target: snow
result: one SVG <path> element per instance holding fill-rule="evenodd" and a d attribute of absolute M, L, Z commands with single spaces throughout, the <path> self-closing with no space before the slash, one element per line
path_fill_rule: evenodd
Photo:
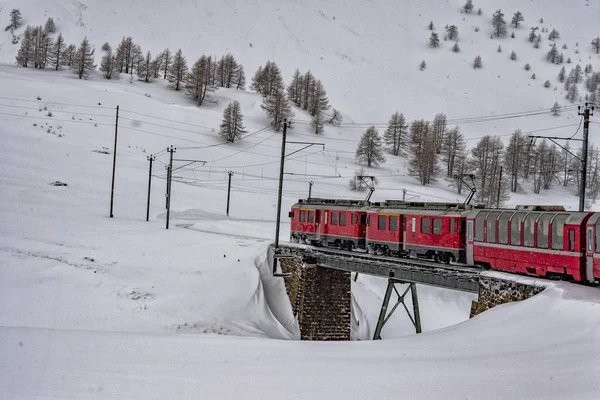
<path fill-rule="evenodd" d="M 270 130 L 256 93 L 218 90 L 212 104 L 198 108 L 159 80 L 149 85 L 125 79 L 106 81 L 96 74 L 88 81 L 80 81 L 67 71 L 39 71 L 12 66 L 16 49 L 6 31 L 0 42 L 0 205 L 0 397 L 5 398 L 378 398 L 574 398 L 597 398 L 600 346 L 600 313 L 598 289 L 552 282 L 542 294 L 522 302 L 500 306 L 468 320 L 473 295 L 418 285 L 423 333 L 418 335 L 400 308 L 383 328 L 382 341 L 371 342 L 387 280 L 361 275 L 353 284 L 353 341 L 345 343 L 302 343 L 281 279 L 271 277 L 267 248 L 274 238 L 281 135 Z M 550 95 L 540 85 L 559 71 L 523 41 L 491 40 L 481 18 L 459 14 L 460 2 L 405 2 L 413 18 L 400 22 L 397 4 L 378 0 L 363 5 L 339 0 L 326 3 L 264 2 L 256 10 L 251 3 L 181 1 L 179 7 L 152 1 L 127 3 L 95 0 L 43 3 L 34 0 L 0 1 L 0 26 L 5 26 L 9 8 L 20 7 L 26 24 L 41 23 L 50 15 L 69 42 L 78 42 L 86 33 L 98 49 L 104 41 L 118 42 L 126 25 L 145 50 L 182 47 L 188 59 L 230 51 L 244 64 L 248 77 L 269 58 L 275 60 L 289 78 L 295 68 L 310 69 L 323 80 L 332 104 L 343 111 L 347 121 L 385 122 L 396 108 L 410 120 L 445 111 L 451 118 L 549 108 L 561 90 Z M 313 196 L 363 198 L 346 187 L 357 166 L 352 157 L 363 126 L 331 128 L 317 139 L 301 121 L 288 134 L 289 141 L 317 141 L 326 145 L 311 147 L 287 158 L 283 197 L 280 241 L 289 238 L 287 211 L 298 198 L 306 197 L 310 180 L 314 181 Z M 547 27 L 556 26 L 571 50 L 577 40 L 582 48 L 599 5 L 575 6 L 535 1 L 525 4 L 512 0 L 502 3 L 507 10 L 521 8 L 528 25 L 543 11 Z M 456 201 L 458 196 L 443 180 L 426 188 L 407 176 L 403 159 L 390 157 L 382 167 L 369 170 L 381 180 L 372 199 L 400 198 L 405 187 L 411 199 Z M 578 116 L 566 114 L 558 118 L 547 115 L 460 126 L 469 137 L 578 123 Z M 232 100 L 239 100 L 250 135 L 235 144 L 223 144 L 216 133 L 224 107 Z M 426 25 L 432 18 L 437 27 L 456 21 L 460 28 L 462 54 L 457 58 L 448 48 L 428 50 Z M 165 164 L 169 145 L 176 146 L 175 158 L 209 161 L 176 170 L 169 230 L 165 230 Z M 576 207 L 578 198 L 562 187 L 549 194 L 515 196 L 510 204 L 539 202 Z M 114 219 L 109 217 L 115 110 L 120 109 L 114 208 Z M 522 80 L 524 58 L 515 65 L 506 60 L 513 46 L 518 55 L 530 54 L 539 89 Z M 145 222 L 149 154 L 156 154 L 149 221 Z M 226 217 L 227 171 L 233 171 L 230 214 Z M 475 72 L 469 65 L 476 53 L 482 53 L 484 68 Z M 229 27 L 216 41 L 213 31 L 225 21 Z M 494 3 L 480 1 L 485 16 L 489 19 Z M 405 56 L 388 50 L 397 47 L 402 36 Z M 481 37 L 468 31 L 475 23 L 481 26 Z M 422 58 L 427 58 L 427 71 L 417 71 Z M 309 120 L 306 114 L 296 109 L 298 120 Z M 166 30 L 165 21 L 179 21 Z M 494 53 L 500 41 L 505 52 Z M 68 186 L 51 186 L 57 179 Z M 288 143 L 289 152 L 301 147 Z M 475 73 L 488 77 L 474 81 Z M 501 73 L 507 78 L 488 79 Z"/>

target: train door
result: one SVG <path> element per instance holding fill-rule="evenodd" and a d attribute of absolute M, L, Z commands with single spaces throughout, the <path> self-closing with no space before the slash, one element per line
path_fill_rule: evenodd
<path fill-rule="evenodd" d="M 315 229 L 316 239 L 317 241 L 321 240 L 321 228 L 320 230 L 321 222 L 321 211 L 320 209 L 316 209 L 315 212 L 315 223 L 316 221 Z"/>
<path fill-rule="evenodd" d="M 466 260 L 467 264 L 473 265 L 474 263 L 474 219 L 467 219 L 466 246 Z"/>
<path fill-rule="evenodd" d="M 594 237 L 595 239 L 594 230 L 594 225 L 587 225 L 586 246 L 586 258 L 585 279 L 590 282 L 594 281 Z"/>
<path fill-rule="evenodd" d="M 406 251 L 406 243 L 407 231 L 409 228 L 407 225 L 406 221 L 407 221 L 406 215 L 402 215 L 401 219 L 402 223 L 401 225 L 402 239 L 401 238 L 402 242 L 401 249 L 404 251 Z"/>

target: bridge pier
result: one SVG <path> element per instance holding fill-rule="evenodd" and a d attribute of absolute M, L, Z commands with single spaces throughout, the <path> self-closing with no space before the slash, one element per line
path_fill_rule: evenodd
<path fill-rule="evenodd" d="M 395 279 L 393 271 L 390 271 L 390 276 L 388 280 L 388 285 L 384 297 L 378 320 L 373 338 L 373 340 L 381 339 L 381 332 L 385 324 L 389 319 L 400 304 L 402 304 L 415 329 L 417 334 L 422 332 L 421 323 L 416 284 Z M 404 300 L 409 290 L 411 291 L 411 295 L 413 307 L 413 316 L 409 311 Z M 387 311 L 392 292 L 393 290 L 397 296 L 397 301 L 388 315 Z M 396 284 L 408 284 L 408 286 L 402 295 L 397 291 Z"/>

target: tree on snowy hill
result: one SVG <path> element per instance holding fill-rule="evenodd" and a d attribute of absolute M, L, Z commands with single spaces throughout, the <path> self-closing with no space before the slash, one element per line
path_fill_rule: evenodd
<path fill-rule="evenodd" d="M 314 133 L 318 135 L 323 133 L 324 127 L 324 112 L 320 110 L 318 110 L 316 114 L 312 116 L 311 117 L 310 127 L 313 129 Z"/>
<path fill-rule="evenodd" d="M 118 67 L 115 61 L 115 57 L 113 54 L 110 44 L 107 41 L 101 48 L 105 53 L 101 60 L 100 66 L 100 70 L 104 78 L 109 79 L 118 77 L 119 72 Z"/>
<path fill-rule="evenodd" d="M 591 43 L 592 47 L 593 47 L 597 54 L 600 53 L 600 37 L 596 37 L 598 38 L 593 39 Z"/>
<path fill-rule="evenodd" d="M 478 55 L 474 60 L 473 64 L 473 68 L 475 69 L 482 68 L 482 61 L 481 56 Z"/>
<path fill-rule="evenodd" d="M 21 41 L 21 45 L 16 56 L 16 60 L 18 64 L 24 67 L 28 67 L 33 61 L 34 56 L 33 55 L 34 44 L 33 35 L 33 29 L 28 25 L 25 30 L 23 40 Z"/>
<path fill-rule="evenodd" d="M 452 51 L 456 53 L 460 52 L 460 47 L 458 46 L 458 42 L 455 42 L 452 48 Z"/>
<path fill-rule="evenodd" d="M 469 13 L 472 12 L 474 7 L 473 2 L 472 0 L 467 0 L 463 7 L 463 9 L 465 13 Z"/>
<path fill-rule="evenodd" d="M 409 143 L 409 173 L 413 176 L 419 179 L 420 183 L 424 185 L 430 184 L 435 178 L 439 170 L 437 163 L 437 156 L 435 138 L 430 125 L 427 121 L 421 120 L 417 120 L 410 124 Z"/>
<path fill-rule="evenodd" d="M 244 65 L 239 64 L 235 75 L 233 84 L 234 84 L 236 90 L 246 90 L 246 79 L 245 72 L 243 66 Z"/>
<path fill-rule="evenodd" d="M 160 71 L 164 72 L 163 73 L 163 79 L 167 80 L 169 70 L 172 64 L 173 60 L 173 56 L 169 48 L 167 48 L 161 53 L 163 58 L 163 59 L 160 65 L 161 65 Z"/>
<path fill-rule="evenodd" d="M 548 36 L 548 39 L 551 40 L 555 40 L 560 38 L 560 36 L 559 32 L 555 29 L 553 29 Z"/>
<path fill-rule="evenodd" d="M 168 79 L 169 85 L 173 90 L 179 91 L 183 87 L 186 76 L 188 72 L 187 62 L 185 56 L 184 57 L 180 48 L 173 57 L 173 61 L 171 66 L 168 70 Z"/>
<path fill-rule="evenodd" d="M 433 21 L 431 21 L 428 26 L 428 29 L 432 31 L 433 29 L 434 31 L 434 25 Z"/>
<path fill-rule="evenodd" d="M 283 82 L 276 83 L 272 90 L 272 94 L 264 97 L 261 107 L 267 114 L 270 120 L 271 125 L 277 132 L 281 128 L 284 118 L 291 122 L 295 115 L 291 108 L 289 101 L 285 93 Z"/>
<path fill-rule="evenodd" d="M 560 106 L 558 102 L 555 102 L 552 107 L 551 110 L 552 115 L 554 116 L 558 116 L 560 112 Z"/>
<path fill-rule="evenodd" d="M 263 96 L 268 96 L 273 95 L 276 89 L 284 86 L 282 76 L 279 68 L 275 62 L 267 61 L 264 67 L 260 65 L 252 79 L 251 87 L 250 88 Z"/>
<path fill-rule="evenodd" d="M 77 75 L 79 79 L 87 79 L 92 71 L 97 67 L 94 63 L 94 54 L 95 50 L 91 48 L 91 46 L 86 36 L 82 41 L 74 56 L 73 64 L 71 68 L 73 72 Z"/>
<path fill-rule="evenodd" d="M 536 31 L 540 28 L 536 26 L 537 27 L 532 27 L 530 33 L 528 37 L 529 42 L 533 42 L 532 43 L 536 40 L 537 36 Z"/>
<path fill-rule="evenodd" d="M 449 40 L 453 40 L 458 39 L 458 29 L 456 25 L 451 25 L 446 29 L 447 33 L 447 36 Z"/>
<path fill-rule="evenodd" d="M 559 53 L 556 46 L 556 43 L 553 43 L 553 44 L 546 56 L 546 59 L 552 63 L 556 64 L 559 60 Z"/>
<path fill-rule="evenodd" d="M 330 124 L 335 126 L 339 126 L 340 125 L 342 121 L 342 116 L 338 109 L 333 108 L 332 114 L 329 119 L 328 122 Z"/>
<path fill-rule="evenodd" d="M 517 11 L 513 16 L 511 23 L 517 28 L 519 27 L 519 23 L 524 21 L 524 18 L 521 12 L 519 11 Z"/>
<path fill-rule="evenodd" d="M 330 109 L 329 101 L 328 100 L 326 91 L 321 81 L 317 79 L 311 89 L 310 99 L 309 104 L 309 112 L 311 116 L 315 116 L 318 113 L 322 113 Z"/>
<path fill-rule="evenodd" d="M 54 42 L 51 49 L 50 59 L 51 63 L 55 68 L 57 71 L 59 67 L 65 64 L 64 59 L 65 58 L 66 44 L 62 35 L 60 32 L 57 38 Z"/>
<path fill-rule="evenodd" d="M 442 143 L 443 143 L 447 128 L 447 115 L 441 113 L 436 114 L 432 123 L 431 127 L 435 142 L 435 150 L 437 154 L 441 154 Z"/>
<path fill-rule="evenodd" d="M 21 45 L 16 58 L 18 64 L 22 65 L 24 67 L 32 66 L 35 68 L 43 69 L 51 58 L 53 42 L 51 35 L 41 26 L 35 27 L 27 26 Z"/>
<path fill-rule="evenodd" d="M 53 18 L 49 17 L 45 24 L 44 28 L 46 31 L 47 32 L 51 34 L 56 32 L 56 28 L 54 23 Z"/>
<path fill-rule="evenodd" d="M 408 126 L 404 116 L 402 113 L 395 112 L 391 117 L 388 123 L 388 127 L 384 133 L 384 141 L 392 155 L 397 156 L 405 155 L 407 144 L 407 130 Z"/>
<path fill-rule="evenodd" d="M 241 139 L 243 134 L 248 132 L 245 129 L 243 122 L 243 116 L 241 112 L 241 107 L 239 101 L 234 101 L 225 108 L 222 122 L 220 126 L 220 135 L 226 140 L 232 143 L 237 139 Z"/>
<path fill-rule="evenodd" d="M 11 30 L 11 32 L 13 32 L 21 26 L 22 17 L 21 13 L 19 9 L 13 9 L 10 13 L 10 23 L 5 29 L 5 31 Z"/>
<path fill-rule="evenodd" d="M 303 77 L 299 69 L 296 69 L 290 83 L 287 87 L 287 95 L 289 100 L 298 106 L 299 106 L 301 102 L 302 86 L 302 81 Z"/>
<path fill-rule="evenodd" d="M 363 134 L 359 142 L 355 153 L 355 157 L 359 163 L 364 164 L 368 167 L 377 166 L 381 163 L 384 163 L 386 160 L 384 155 L 380 136 L 377 130 L 374 126 L 370 126 Z"/>
<path fill-rule="evenodd" d="M 497 37 L 504 36 L 508 33 L 507 32 L 506 22 L 504 18 L 504 15 L 500 9 L 499 9 L 493 14 L 492 19 L 492 25 L 494 29 L 494 33 Z"/>
<path fill-rule="evenodd" d="M 302 89 L 300 94 L 301 98 L 301 101 L 303 109 L 307 110 L 311 101 L 311 95 L 315 82 L 315 78 L 309 69 L 302 78 Z"/>
<path fill-rule="evenodd" d="M 466 157 L 466 142 L 458 127 L 448 130 L 445 136 L 442 144 L 441 161 L 446 167 L 446 176 L 452 178 L 455 173 L 461 173 L 459 170 L 462 163 Z"/>
<path fill-rule="evenodd" d="M 156 79 L 160 78 L 162 67 L 164 60 L 164 56 L 162 52 L 156 55 L 152 62 L 152 67 L 153 65 L 152 71 L 152 75 L 154 79 Z"/>
<path fill-rule="evenodd" d="M 510 192 L 517 192 L 519 189 L 519 179 L 521 176 L 521 172 L 524 166 L 524 161 L 526 157 L 527 141 L 526 137 L 523 135 L 521 130 L 517 130 L 512 135 L 507 146 L 505 160 L 506 170 L 510 184 Z"/>
<path fill-rule="evenodd" d="M 150 51 L 148 51 L 146 56 L 138 67 L 137 72 L 138 78 L 142 81 L 147 83 L 151 82 L 154 78 L 154 66 Z"/>
<path fill-rule="evenodd" d="M 430 46 L 436 48 L 437 46 L 438 48 L 440 43 L 439 41 L 439 37 L 437 33 L 433 32 L 432 32 L 430 36 L 429 41 Z"/>
<path fill-rule="evenodd" d="M 471 151 L 471 155 L 468 162 L 469 169 L 476 175 L 478 182 L 476 197 L 477 201 L 487 205 L 488 207 L 499 206 L 510 197 L 508 190 L 508 184 L 507 179 L 503 179 L 500 185 L 500 168 L 504 163 L 504 147 L 500 137 L 487 135 L 483 137 Z M 499 186 L 500 186 L 500 205 L 497 201 L 497 198 Z"/>
<path fill-rule="evenodd" d="M 210 56 L 202 55 L 194 64 L 191 70 L 187 75 L 185 84 L 186 94 L 196 101 L 200 107 L 208 97 L 208 94 L 215 91 L 216 87 L 213 83 L 211 71 L 212 63 L 212 59 Z"/>

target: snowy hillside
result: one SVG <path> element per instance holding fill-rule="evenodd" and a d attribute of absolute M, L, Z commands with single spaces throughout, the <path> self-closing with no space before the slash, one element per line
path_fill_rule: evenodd
<path fill-rule="evenodd" d="M 199 107 L 159 79 L 149 85 L 123 76 L 108 82 L 97 71 L 87 80 L 78 80 L 69 70 L 22 68 L 14 64 L 17 49 L 8 30 L 0 33 L 0 205 L 0 383 L 1 398 L 396 398 L 399 375 L 414 383 L 402 391 L 412 398 L 596 398 L 598 391 L 599 322 L 598 289 L 566 284 L 552 285 L 544 294 L 524 302 L 502 306 L 468 321 L 473 295 L 419 286 L 423 334 L 414 336 L 410 321 L 398 311 L 384 327 L 381 342 L 297 343 L 297 326 L 288 308 L 282 281 L 270 276 L 266 250 L 274 238 L 281 135 L 270 128 L 258 93 L 219 88 L 213 102 Z M 268 60 L 277 61 L 287 82 L 296 68 L 313 71 L 323 82 L 332 105 L 345 113 L 342 127 L 327 126 L 322 137 L 311 134 L 308 113 L 295 108 L 297 123 L 287 134 L 290 142 L 318 142 L 309 148 L 289 142 L 286 162 L 280 240 L 289 238 L 287 211 L 297 199 L 306 197 L 311 180 L 313 196 L 361 198 L 366 194 L 349 191 L 348 181 L 358 167 L 353 155 L 361 134 L 370 122 L 382 130 L 396 109 L 412 120 L 445 112 L 450 120 L 550 108 L 555 101 L 565 102 L 557 76 L 560 67 L 545 61 L 547 39 L 538 51 L 526 39 L 531 24 L 558 29 L 571 57 L 600 70 L 600 60 L 590 46 L 600 5 L 592 2 L 575 7 L 561 1 L 502 1 L 508 20 L 519 8 L 526 20 L 514 38 L 490 39 L 494 1 L 475 1 L 483 15 L 461 13 L 462 2 L 392 1 L 265 1 L 258 5 L 228 1 L 180 2 L 92 0 L 81 1 L 0 0 L 0 26 L 7 26 L 9 9 L 19 7 L 25 24 L 42 24 L 51 16 L 69 43 L 79 43 L 86 34 L 98 52 L 105 41 L 115 45 L 127 34 L 152 53 L 181 47 L 191 65 L 202 53 L 220 56 L 230 51 L 244 65 L 248 79 Z M 425 188 L 408 175 L 405 158 L 389 156 L 386 164 L 368 171 L 380 179 L 372 200 L 401 198 L 406 188 L 408 200 L 463 201 L 443 180 Z M 555 117 L 548 112 L 521 118 L 483 118 L 459 125 L 472 141 L 488 132 L 506 136 L 517 128 L 571 135 L 580 123 L 575 111 Z M 362 275 L 353 285 L 354 339 L 371 339 L 387 281 Z M 248 135 L 233 144 L 225 142 L 217 135 L 225 106 L 239 100 Z M 573 190 L 558 188 L 551 193 L 514 195 L 509 204 L 552 203 L 577 207 Z M 444 24 L 457 24 L 461 53 L 452 53 L 449 40 L 434 50 L 428 46 L 431 20 L 442 34 Z M 170 228 L 165 230 L 165 169 L 168 146 L 175 146 Z M 114 218 L 108 218 L 117 105 L 119 112 Z M 145 222 L 149 156 L 155 154 L 149 222 Z M 230 216 L 225 216 L 228 171 L 232 171 Z M 471 61 L 480 53 L 485 67 L 474 71 Z M 547 78 L 559 89 L 542 87 Z M 519 56 L 517 63 L 508 58 L 513 49 Z M 428 68 L 418 70 L 423 59 Z"/>

